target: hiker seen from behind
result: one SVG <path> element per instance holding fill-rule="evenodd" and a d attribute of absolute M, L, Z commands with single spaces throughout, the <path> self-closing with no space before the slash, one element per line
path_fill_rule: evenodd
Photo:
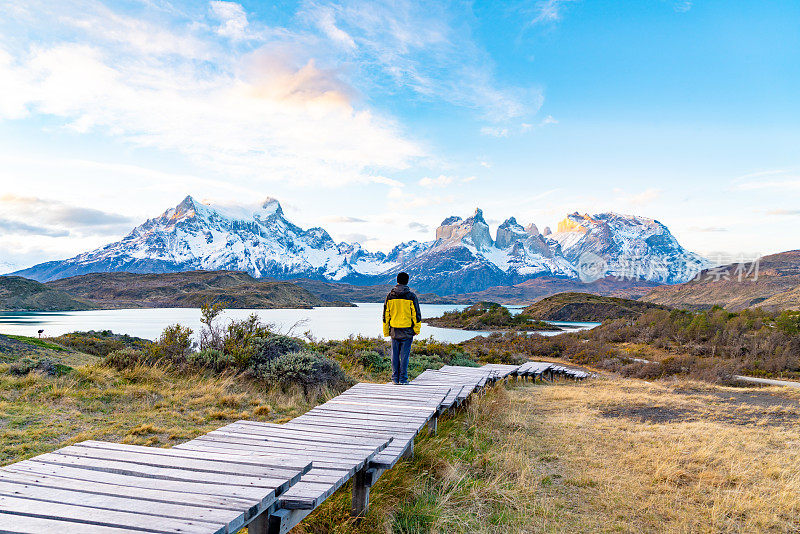
<path fill-rule="evenodd" d="M 392 341 L 392 383 L 397 384 L 408 384 L 408 368 L 410 352 L 414 336 L 420 333 L 421 325 L 421 314 L 417 296 L 408 288 L 409 274 L 402 272 L 397 275 L 397 285 L 391 289 L 385 300 L 383 314 L 383 336 L 390 336 Z"/>

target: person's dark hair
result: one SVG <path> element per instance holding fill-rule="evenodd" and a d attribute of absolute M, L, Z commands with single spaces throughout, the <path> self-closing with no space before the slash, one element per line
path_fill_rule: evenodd
<path fill-rule="evenodd" d="M 397 283 L 404 285 L 407 285 L 409 280 L 409 276 L 406 272 L 402 272 L 397 275 Z"/>

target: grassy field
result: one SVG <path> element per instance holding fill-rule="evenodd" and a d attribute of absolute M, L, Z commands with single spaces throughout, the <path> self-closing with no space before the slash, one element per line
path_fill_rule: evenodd
<path fill-rule="evenodd" d="M 483 396 L 474 396 L 467 408 L 441 421 L 439 435 L 419 437 L 415 458 L 384 474 L 372 492 L 372 509 L 359 525 L 349 517 L 349 487 L 339 491 L 297 528 L 302 533 L 588 532 L 797 532 L 800 522 L 800 393 L 783 389 L 741 389 L 677 380 L 652 383 L 634 379 L 601 378 L 581 383 L 564 382 L 551 385 L 512 384 L 495 388 Z M 259 384 L 240 377 L 192 371 L 180 373 L 165 368 L 140 366 L 119 371 L 91 362 L 61 377 L 35 373 L 14 377 L 0 364 L 0 465 L 14 462 L 88 438 L 167 447 L 241 418 L 281 422 L 298 415 L 329 396 L 264 390 Z"/>
<path fill-rule="evenodd" d="M 600 379 L 590 382 L 498 388 L 473 402 L 465 412 L 440 424 L 440 435 L 420 439 L 414 461 L 402 463 L 382 477 L 373 491 L 371 514 L 358 526 L 348 516 L 349 499 L 344 492 L 333 497 L 306 520 L 301 529 L 309 533 L 346 532 L 448 533 L 453 532 L 798 532 L 800 505 L 800 404 L 796 393 L 778 389 L 754 390 L 718 387 L 696 382 L 650 383 L 636 380 Z"/>
<path fill-rule="evenodd" d="M 242 378 L 197 373 L 185 374 L 163 368 L 142 366 L 118 371 L 96 363 L 76 368 L 65 376 L 53 377 L 34 372 L 24 376 L 14 376 L 8 373 L 8 365 L 0 366 L 0 465 L 18 461 L 80 441 L 90 439 L 156 446 L 169 446 L 185 441 L 239 419 L 283 422 L 300 414 L 324 399 L 324 397 L 307 398 L 300 392 L 265 391 L 258 385 Z"/>

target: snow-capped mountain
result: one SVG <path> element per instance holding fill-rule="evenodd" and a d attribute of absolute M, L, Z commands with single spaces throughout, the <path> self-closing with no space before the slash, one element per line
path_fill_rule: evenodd
<path fill-rule="evenodd" d="M 684 282 L 692 278 L 701 270 L 710 266 L 709 262 L 698 255 L 684 249 L 665 226 L 656 220 L 638 216 L 621 215 L 614 213 L 603 213 L 592 216 L 575 212 L 567 216 L 557 227 L 557 232 L 549 236 L 560 244 L 563 255 L 569 262 L 577 267 L 582 278 L 597 275 L 623 277 L 629 279 L 641 278 L 651 281 L 668 284 Z"/>
<path fill-rule="evenodd" d="M 664 225 L 652 219 L 608 213 L 592 215 L 570 214 L 552 234 L 547 227 L 541 234 L 535 224 L 522 225 L 512 216 L 498 227 L 494 239 L 480 209 L 467 219 L 455 216 L 444 219 L 431 242 L 412 241 L 400 244 L 387 254 L 366 252 L 359 244 L 336 243 L 322 227 L 304 230 L 286 220 L 278 200 L 268 199 L 255 209 L 199 203 L 189 196 L 176 206 L 137 227 L 121 240 L 66 260 L 44 263 L 15 273 L 42 281 L 95 272 L 125 271 L 134 272 L 166 272 L 225 269 L 246 271 L 254 276 L 289 279 L 302 277 L 362 284 L 389 283 L 400 269 L 410 272 L 417 290 L 436 292 L 443 295 L 482 290 L 493 286 L 515 284 L 541 275 L 589 281 L 605 276 L 639 278 L 662 283 L 676 283 L 688 280 L 709 263 L 683 248 Z"/>
<path fill-rule="evenodd" d="M 361 275 L 370 276 L 383 272 L 388 266 L 383 253 L 374 254 L 364 251 L 359 244 L 336 243 L 323 228 L 301 229 L 287 220 L 278 201 L 270 198 L 254 209 L 205 204 L 187 196 L 180 204 L 135 228 L 122 240 L 63 261 L 49 262 L 21 271 L 21 275 L 44 281 L 93 272 L 127 271 L 132 272 L 173 272 L 191 270 L 243 270 L 256 277 L 270 277 L 281 278 L 308 277 L 336 280 L 347 278 L 357 280 Z"/>

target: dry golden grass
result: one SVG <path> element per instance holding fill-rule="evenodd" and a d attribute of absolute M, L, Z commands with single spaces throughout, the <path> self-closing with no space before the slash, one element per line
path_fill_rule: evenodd
<path fill-rule="evenodd" d="M 349 517 L 349 487 L 339 491 L 297 528 L 299 533 L 395 533 L 642 532 L 800 532 L 800 392 L 777 388 L 759 390 L 719 387 L 697 382 L 680 381 L 651 383 L 628 379 L 599 379 L 585 382 L 496 387 L 483 396 L 475 396 L 467 408 L 441 422 L 439 435 L 418 438 L 415 458 L 384 474 L 372 492 L 372 511 L 359 525 Z M 58 379 L 37 374 L 14 378 L 0 365 L 0 464 L 7 464 L 84 439 L 100 439 L 167 447 L 241 418 L 282 422 L 291 419 L 333 394 L 328 392 L 309 399 L 298 391 L 267 391 L 241 377 L 178 373 L 158 367 L 139 367 L 122 372 L 91 364 Z"/>
<path fill-rule="evenodd" d="M 498 388 L 473 402 L 467 411 L 441 424 L 439 436 L 418 440 L 416 458 L 385 474 L 374 488 L 371 514 L 358 526 L 348 518 L 348 494 L 339 492 L 300 526 L 304 532 L 484 532 L 488 533 L 553 532 L 800 532 L 800 404 L 781 390 L 746 390 L 712 386 L 695 382 L 651 383 L 636 380 L 600 379 L 592 382 Z"/>
<path fill-rule="evenodd" d="M 169 446 L 185 441 L 239 419 L 271 421 L 291 418 L 301 414 L 331 394 L 308 397 L 298 391 L 264 391 L 263 386 L 241 377 L 203 373 L 181 373 L 165 368 L 145 366 L 119 371 L 97 364 L 77 368 L 63 377 L 49 377 L 36 372 L 20 377 L 10 376 L 5 365 L 0 365 L 0 465 L 18 461 L 86 439 L 94 439 L 154 446 Z"/>

